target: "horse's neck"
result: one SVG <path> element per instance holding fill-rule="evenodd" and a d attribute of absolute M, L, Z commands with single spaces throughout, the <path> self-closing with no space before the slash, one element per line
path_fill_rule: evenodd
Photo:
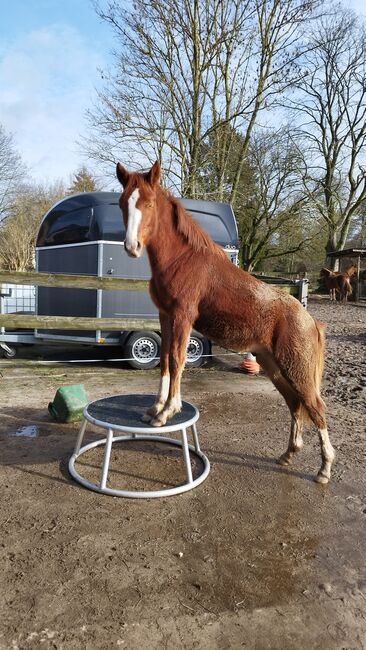
<path fill-rule="evenodd" d="M 153 234 L 147 246 L 147 250 L 150 262 L 151 269 L 153 277 L 160 274 L 168 268 L 172 262 L 176 260 L 182 250 L 182 240 L 173 223 L 173 209 L 168 200 L 164 198 L 161 208 L 158 212 L 157 221 L 157 225 Z"/>

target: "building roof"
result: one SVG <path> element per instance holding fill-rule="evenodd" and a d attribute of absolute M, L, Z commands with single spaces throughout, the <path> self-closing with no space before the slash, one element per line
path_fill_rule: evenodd
<path fill-rule="evenodd" d="M 348 249 L 344 249 L 327 253 L 328 258 L 329 257 L 366 257 L 366 249 L 364 248 L 350 248 Z"/>

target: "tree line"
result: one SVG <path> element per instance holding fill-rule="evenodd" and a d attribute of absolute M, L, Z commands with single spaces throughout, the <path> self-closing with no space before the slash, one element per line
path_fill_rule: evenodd
<path fill-rule="evenodd" d="M 231 202 L 238 220 L 243 266 L 251 271 L 267 265 L 288 267 L 296 261 L 323 263 L 326 253 L 344 247 L 350 235 L 363 237 L 366 191 L 365 141 L 366 137 L 366 43 L 364 22 L 341 3 L 326 3 L 321 0 L 136 0 L 131 4 L 118 0 L 97 3 L 97 12 L 114 33 L 115 59 L 111 70 L 103 73 L 104 86 L 95 105 L 88 113 L 90 136 L 84 140 L 84 148 L 95 162 L 110 165 L 121 157 L 124 163 L 139 168 L 159 159 L 165 171 L 165 184 L 179 195 Z"/>
<path fill-rule="evenodd" d="M 84 165 L 72 175 L 69 186 L 62 180 L 41 184 L 33 181 L 16 148 L 12 135 L 5 132 L 4 128 L 0 124 L 0 268 L 12 271 L 24 271 L 34 268 L 36 238 L 41 220 L 49 209 L 58 201 L 67 195 L 87 191 L 95 191 L 101 188 L 93 175 Z"/>

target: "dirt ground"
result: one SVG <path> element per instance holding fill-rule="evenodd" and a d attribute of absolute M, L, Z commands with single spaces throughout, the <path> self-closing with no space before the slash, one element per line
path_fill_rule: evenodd
<path fill-rule="evenodd" d="M 208 479 L 192 491 L 177 496 L 143 500 L 111 497 L 87 490 L 70 478 L 67 469 L 79 424 L 58 424 L 49 419 L 46 406 L 59 386 L 83 382 L 90 399 L 118 393 L 154 392 L 158 384 L 158 371 L 133 371 L 118 363 L 86 364 L 39 364 L 39 351 L 23 349 L 13 361 L 1 360 L 1 459 L 0 474 L 1 506 L 0 649 L 7 649 L 202 649 L 355 650 L 366 648 L 366 485 L 365 458 L 366 370 L 365 366 L 366 306 L 331 304 L 321 297 L 310 300 L 309 312 L 327 323 L 327 355 L 324 386 L 331 440 L 338 453 L 330 486 L 317 485 L 312 480 L 321 463 L 316 431 L 307 429 L 304 448 L 291 468 L 276 466 L 275 459 L 286 449 L 290 419 L 282 399 L 265 377 L 248 377 L 237 369 L 238 357 L 218 357 L 206 368 L 185 371 L 182 395 L 200 408 L 198 427 L 202 447 L 212 463 Z M 112 455 L 110 479 L 115 487 L 158 489 L 183 480 L 182 462 L 177 451 L 162 445 L 115 445 Z M 98 476 L 99 451 L 92 451 L 79 464 L 80 471 L 90 478 Z M 97 433 L 90 428 L 88 436 L 91 441 Z"/>

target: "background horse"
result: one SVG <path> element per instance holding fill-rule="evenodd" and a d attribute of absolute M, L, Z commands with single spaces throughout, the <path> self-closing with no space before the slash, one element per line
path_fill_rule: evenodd
<path fill-rule="evenodd" d="M 357 267 L 353 265 L 342 272 L 338 272 L 332 271 L 326 268 L 321 268 L 320 274 L 323 278 L 326 286 L 329 291 L 330 300 L 336 300 L 337 292 L 339 295 L 340 302 L 347 302 L 347 298 L 352 294 L 352 288 L 350 280 L 353 274 L 357 272 Z"/>
<path fill-rule="evenodd" d="M 120 198 L 120 205 L 126 230 L 125 249 L 130 256 L 139 258 L 146 246 L 151 268 L 150 294 L 159 311 L 162 338 L 160 359 L 161 375 L 159 391 L 156 400 L 143 419 L 155 427 L 164 425 L 168 419 L 181 409 L 180 382 L 185 360 L 187 343 L 192 327 L 223 347 L 238 351 L 252 351 L 261 365 L 284 398 L 291 413 L 292 421 L 288 448 L 278 461 L 283 465 L 290 464 L 293 456 L 302 446 L 302 423 L 305 416 L 318 428 L 321 448 L 322 463 L 316 479 L 319 483 L 328 483 L 334 452 L 329 440 L 325 416 L 325 406 L 320 395 L 324 350 L 324 329 L 321 323 L 315 321 L 296 299 L 260 281 L 231 263 L 223 250 L 211 240 L 208 234 L 200 228 L 177 200 L 159 185 L 160 169 L 157 161 L 147 173 L 130 173 L 121 164 L 117 163 L 117 176 L 124 189 Z"/>

